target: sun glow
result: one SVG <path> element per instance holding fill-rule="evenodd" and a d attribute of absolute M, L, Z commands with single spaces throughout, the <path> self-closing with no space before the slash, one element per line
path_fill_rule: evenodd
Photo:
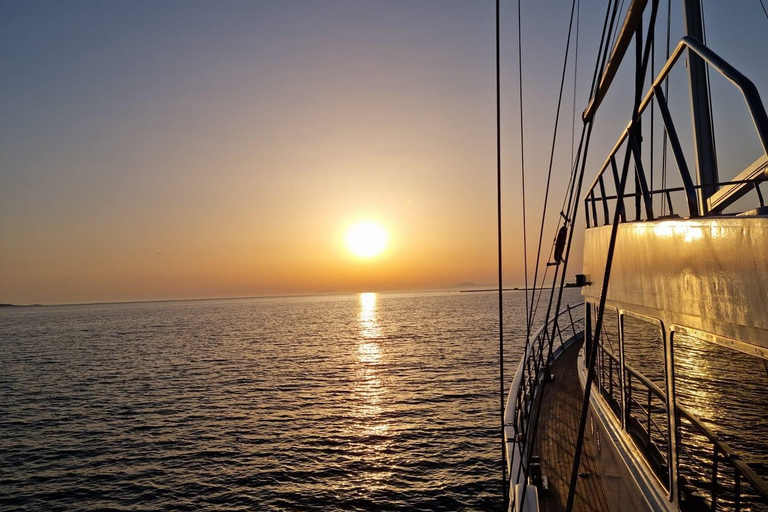
<path fill-rule="evenodd" d="M 369 221 L 363 221 L 355 224 L 349 229 L 346 235 L 346 243 L 348 248 L 355 256 L 363 258 L 370 258 L 381 254 L 386 247 L 388 242 L 388 237 L 386 232 L 379 224 Z"/>

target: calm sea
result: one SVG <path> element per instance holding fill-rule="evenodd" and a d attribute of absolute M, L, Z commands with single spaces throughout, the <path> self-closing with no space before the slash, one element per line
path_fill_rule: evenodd
<path fill-rule="evenodd" d="M 498 377 L 497 298 L 493 293 L 425 293 L 140 303 L 3 309 L 0 315 L 0 507 L 5 510 L 498 510 L 501 505 Z M 505 293 L 508 381 L 521 351 L 523 293 Z M 579 301 L 578 292 L 566 291 L 568 300 Z"/>

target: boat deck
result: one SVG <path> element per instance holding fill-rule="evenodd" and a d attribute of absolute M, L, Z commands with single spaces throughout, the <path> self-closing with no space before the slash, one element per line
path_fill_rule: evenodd
<path fill-rule="evenodd" d="M 533 453 L 540 455 L 541 460 L 542 474 L 548 478 L 548 491 L 539 491 L 540 510 L 544 512 L 560 512 L 565 511 L 578 430 L 579 420 L 583 396 L 577 373 L 577 358 L 581 343 L 569 347 L 552 365 L 551 373 L 555 376 L 554 380 L 547 384 L 543 391 L 538 430 Z M 592 443 L 585 443 L 585 451 L 582 455 L 573 511 L 610 511 L 601 481 L 596 470 L 596 464 Z"/>

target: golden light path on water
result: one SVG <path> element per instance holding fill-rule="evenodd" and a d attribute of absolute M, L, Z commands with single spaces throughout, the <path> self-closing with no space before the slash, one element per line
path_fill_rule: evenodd
<path fill-rule="evenodd" d="M 376 293 L 361 293 L 358 308 L 358 326 L 357 367 L 354 392 L 355 416 L 357 420 L 355 424 L 359 437 L 367 441 L 360 447 L 361 457 L 370 462 L 385 457 L 384 452 L 392 442 L 387 435 L 391 425 L 383 418 L 388 390 L 380 374 L 383 358 L 382 349 L 380 345 L 382 334 L 378 318 Z M 383 486 L 384 481 L 391 475 L 391 470 L 367 475 L 367 485 L 370 490 Z"/>

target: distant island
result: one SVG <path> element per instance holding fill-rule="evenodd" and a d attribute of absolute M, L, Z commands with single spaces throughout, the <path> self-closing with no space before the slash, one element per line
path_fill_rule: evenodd
<path fill-rule="evenodd" d="M 35 304 L 21 305 L 4 303 L 0 303 L 0 307 L 33 307 L 42 306 L 42 304 Z"/>
<path fill-rule="evenodd" d="M 477 283 L 473 282 L 467 281 L 466 282 L 462 282 L 448 287 L 451 288 L 471 288 L 486 287 L 490 285 Z"/>

